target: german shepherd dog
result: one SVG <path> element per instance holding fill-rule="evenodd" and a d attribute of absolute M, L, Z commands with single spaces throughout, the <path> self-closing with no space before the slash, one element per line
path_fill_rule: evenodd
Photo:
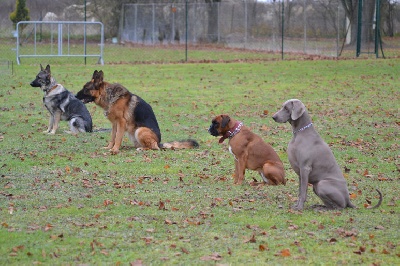
<path fill-rule="evenodd" d="M 41 69 L 34 80 L 29 84 L 33 87 L 40 87 L 44 93 L 43 102 L 45 106 L 50 113 L 49 125 L 47 130 L 43 133 L 54 134 L 58 128 L 60 120 L 69 121 L 70 133 L 75 134 L 82 132 L 92 132 L 92 119 L 90 114 L 84 104 L 79 100 L 61 84 L 58 84 L 51 74 L 50 65 L 47 65 L 45 69 L 40 65 Z"/>
<path fill-rule="evenodd" d="M 77 93 L 76 97 L 86 103 L 93 102 L 104 109 L 105 116 L 109 119 L 112 124 L 111 140 L 106 148 L 110 150 L 111 154 L 118 154 L 125 131 L 126 132 L 137 150 L 147 149 L 160 150 L 160 148 L 169 149 L 177 149 L 198 147 L 198 143 L 193 140 L 177 141 L 161 144 L 161 134 L 158 123 L 152 108 L 148 103 L 138 96 L 130 92 L 123 86 L 117 83 L 112 84 L 104 81 L 104 72 L 95 70 L 91 80 L 84 85 L 82 90 Z"/>

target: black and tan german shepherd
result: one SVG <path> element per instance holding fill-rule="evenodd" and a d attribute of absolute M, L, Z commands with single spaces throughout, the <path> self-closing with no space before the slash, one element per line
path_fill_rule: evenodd
<path fill-rule="evenodd" d="M 105 114 L 112 124 L 112 128 L 111 139 L 106 149 L 109 149 L 112 154 L 118 154 L 124 134 L 127 132 L 130 139 L 138 150 L 147 149 L 159 150 L 160 148 L 171 149 L 177 149 L 198 147 L 198 143 L 193 140 L 177 141 L 161 144 L 161 134 L 157 120 L 152 108 L 148 103 L 138 96 L 130 92 L 123 86 L 117 83 L 112 84 L 104 81 L 104 72 L 95 70 L 91 80 L 84 85 L 82 90 L 77 93 L 76 97 L 86 103 L 93 102 L 104 109 Z"/>
<path fill-rule="evenodd" d="M 62 85 L 57 83 L 53 76 L 51 74 L 50 65 L 47 65 L 45 69 L 40 65 L 41 69 L 34 80 L 29 84 L 33 87 L 40 87 L 44 93 L 43 102 L 45 106 L 50 113 L 49 126 L 45 133 L 54 134 L 58 128 L 60 120 L 69 121 L 70 133 L 75 134 L 81 132 L 92 132 L 92 118 L 85 105 Z"/>

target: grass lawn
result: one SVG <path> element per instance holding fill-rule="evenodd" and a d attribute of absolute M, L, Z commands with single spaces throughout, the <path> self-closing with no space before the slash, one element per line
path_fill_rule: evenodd
<path fill-rule="evenodd" d="M 0 86 L 0 265 L 44 264 L 49 265 L 90 264 L 141 265 L 161 264 L 290 265 L 308 264 L 317 265 L 397 265 L 400 260 L 400 185 L 400 144 L 399 140 L 400 114 L 400 59 L 368 59 L 364 60 L 276 61 L 254 63 L 110 65 L 50 65 L 56 80 L 75 93 L 89 80 L 95 69 L 103 70 L 107 81 L 121 83 L 152 105 L 160 125 L 163 141 L 193 138 L 199 142 L 200 148 L 191 150 L 136 151 L 126 137 L 120 153 L 113 156 L 103 149 L 109 138 L 109 131 L 73 136 L 64 133 L 68 125 L 65 121 L 55 136 L 42 133 L 47 127 L 49 115 L 42 103 L 42 91 L 28 86 L 39 70 L 39 63 L 15 66 L 15 75 L 2 74 Z M 334 211 L 318 211 L 311 209 L 310 205 L 322 203 L 309 186 L 305 211 L 297 212 L 289 209 L 297 199 L 298 179 L 288 163 L 286 148 L 291 136 L 290 124 L 276 124 L 270 117 L 289 98 L 299 98 L 305 103 L 319 133 L 331 147 L 347 181 L 352 200 L 359 208 Z M 206 132 L 214 115 L 227 113 L 243 122 L 273 146 L 284 163 L 288 182 L 285 186 L 253 186 L 253 178 L 261 181 L 257 173 L 248 171 L 243 185 L 233 186 L 233 158 L 228 151 L 227 142 L 221 144 Z M 95 129 L 111 127 L 102 110 L 93 104 L 87 104 L 92 115 Z M 384 200 L 380 208 L 372 210 L 365 208 L 378 202 L 375 187 L 383 192 Z"/>

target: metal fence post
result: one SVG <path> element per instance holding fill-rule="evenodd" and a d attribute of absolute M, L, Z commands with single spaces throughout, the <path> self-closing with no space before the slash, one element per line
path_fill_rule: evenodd
<path fill-rule="evenodd" d="M 154 46 L 155 42 L 155 5 L 153 2 L 152 7 L 152 43 Z"/>
<path fill-rule="evenodd" d="M 303 53 L 307 54 L 306 53 L 307 49 L 307 22 L 306 5 L 306 1 L 308 0 L 304 0 L 303 3 L 303 22 L 304 26 L 303 24 L 304 30 L 304 44 Z"/>
<path fill-rule="evenodd" d="M 19 28 L 20 22 L 18 22 L 16 26 L 16 56 L 17 64 L 20 65 L 21 61 L 20 63 L 19 50 Z"/>
<path fill-rule="evenodd" d="M 248 47 L 247 46 L 247 40 L 248 36 L 247 35 L 248 27 L 247 23 L 248 19 L 247 4 L 247 1 L 245 0 L 244 3 L 245 7 L 244 8 L 245 15 L 244 13 L 244 22 L 245 34 L 244 39 L 245 37 L 244 48 Z"/>
<path fill-rule="evenodd" d="M 58 51 L 58 55 L 61 56 L 62 56 L 62 30 L 63 32 L 62 28 L 62 24 L 60 23 L 58 23 L 58 45 L 57 43 Z M 85 35 L 86 37 L 86 34 Z"/>
<path fill-rule="evenodd" d="M 281 8 L 282 13 L 281 17 L 282 15 L 282 21 L 281 25 L 282 23 L 281 36 L 281 48 L 282 46 L 281 54 L 281 58 L 283 61 L 284 57 L 284 0 L 280 0 L 283 2 L 281 2 L 282 8 Z"/>
<path fill-rule="evenodd" d="M 185 60 L 187 63 L 188 59 L 188 0 L 186 0 L 185 3 Z"/>

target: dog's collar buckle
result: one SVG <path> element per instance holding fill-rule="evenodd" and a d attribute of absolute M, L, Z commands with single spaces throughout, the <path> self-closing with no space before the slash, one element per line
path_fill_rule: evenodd
<path fill-rule="evenodd" d="M 239 121 L 237 121 L 232 129 L 231 129 L 225 133 L 225 135 L 220 138 L 219 143 L 221 143 L 227 138 L 231 139 L 232 138 L 238 133 L 239 133 L 243 125 L 243 123 Z"/>
<path fill-rule="evenodd" d="M 293 131 L 293 134 L 295 134 L 304 130 L 312 126 L 314 124 L 312 122 L 307 125 L 295 131 Z"/>

